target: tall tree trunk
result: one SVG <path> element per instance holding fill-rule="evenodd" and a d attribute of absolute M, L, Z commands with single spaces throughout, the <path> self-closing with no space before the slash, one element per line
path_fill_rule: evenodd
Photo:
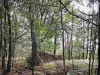
<path fill-rule="evenodd" d="M 64 44 L 65 46 L 64 41 L 64 32 L 63 19 L 62 10 L 62 6 L 60 2 L 61 15 L 61 21 L 62 33 L 62 44 L 63 56 L 63 61 L 64 71 L 64 75 L 67 75 L 65 64 L 65 51 Z"/>
<path fill-rule="evenodd" d="M 7 13 L 8 22 L 9 30 L 9 44 L 8 57 L 7 69 L 7 73 L 10 72 L 11 68 L 12 56 L 12 45 L 11 47 L 12 43 L 12 39 L 11 26 L 10 14 L 11 13 Z M 7 11 L 10 12 L 8 4 L 8 2 L 7 0 L 6 9 Z"/>
<path fill-rule="evenodd" d="M 34 75 L 34 68 L 36 64 L 37 54 L 37 46 L 35 34 L 34 29 L 35 29 L 34 26 L 33 22 L 32 15 L 30 15 L 30 24 L 31 32 L 31 36 L 32 48 L 32 75 Z M 31 3 L 30 5 L 29 11 L 31 14 Z"/>
<path fill-rule="evenodd" d="M 89 43 L 89 24 L 88 22 L 87 31 L 87 35 L 88 33 L 87 38 L 87 49 L 86 60 L 88 58 L 88 54 L 89 50 L 88 51 L 89 47 L 88 49 Z"/>
<path fill-rule="evenodd" d="M 83 46 L 82 58 L 84 61 L 84 53 L 85 47 L 84 49 L 85 41 L 85 37 L 83 36 L 83 41 L 82 39 L 83 43 L 82 47 Z M 83 22 L 83 26 L 84 32 L 83 30 L 84 33 L 83 34 L 84 36 L 85 32 L 84 21 Z"/>
<path fill-rule="evenodd" d="M 0 58 L 2 55 L 2 33 L 3 35 L 2 30 L 2 20 L 1 18 L 0 29 Z"/>
<path fill-rule="evenodd" d="M 96 44 L 97 35 L 96 32 L 97 34 L 96 30 L 97 31 L 95 26 L 93 26 L 93 38 L 92 51 L 92 58 L 91 71 L 91 75 L 95 74 L 94 73 L 94 68 L 93 64 L 94 66 L 94 61 L 95 57 L 93 56 L 95 56 Z"/>
<path fill-rule="evenodd" d="M 98 0 L 99 4 L 99 19 L 98 23 L 99 21 L 98 26 L 98 71 L 97 75 L 100 75 L 100 0 Z"/>
<path fill-rule="evenodd" d="M 12 62 L 12 68 L 14 64 L 14 62 L 15 52 L 17 39 L 17 35 L 18 35 L 17 31 L 16 27 L 17 29 L 17 19 L 16 15 L 14 15 L 14 21 L 15 19 L 14 25 L 15 23 L 15 28 L 13 34 L 14 34 L 13 37 L 14 35 L 13 39 L 13 43 L 12 47 L 13 45 L 12 52 L 12 59 L 13 57 Z M 15 10 L 14 9 L 14 14 L 15 14 Z"/>
<path fill-rule="evenodd" d="M 93 30 L 92 29 L 93 25 L 91 25 L 91 29 L 89 30 L 91 30 L 90 35 L 90 44 L 89 51 L 90 49 L 89 56 L 89 74 L 87 75 L 91 75 L 91 65 L 92 53 L 92 46 L 93 42 L 92 44 L 93 38 L 92 39 L 93 35 Z"/>
<path fill-rule="evenodd" d="M 5 62 L 6 52 L 7 51 L 6 48 L 7 48 L 6 41 L 6 29 L 7 31 L 6 26 L 6 12 L 4 12 L 4 24 L 3 28 L 4 32 L 3 31 L 4 37 L 3 36 L 4 43 L 4 47 L 2 53 L 2 68 L 4 71 L 3 70 L 3 75 L 7 75 L 6 72 L 6 60 Z M 4 8 L 6 8 L 6 1 L 4 0 Z"/>
<path fill-rule="evenodd" d="M 12 68 L 14 64 L 15 51 L 16 47 L 16 42 L 17 30 L 15 28 L 14 33 L 14 39 L 12 47 L 13 47 L 12 50 Z M 15 26 L 16 28 L 16 23 Z"/>
<path fill-rule="evenodd" d="M 71 47 L 70 51 L 71 59 L 73 59 L 72 56 L 73 44 L 73 23 L 74 19 L 73 18 L 73 14 L 72 17 L 72 27 L 71 36 L 71 40 L 70 41 Z M 72 8 L 72 14 L 73 12 L 73 6 Z"/>

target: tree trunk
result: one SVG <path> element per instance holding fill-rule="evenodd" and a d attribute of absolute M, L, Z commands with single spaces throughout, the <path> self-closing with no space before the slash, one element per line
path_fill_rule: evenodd
<path fill-rule="evenodd" d="M 73 25 L 74 27 L 73 23 L 74 19 L 73 18 L 74 18 L 72 14 L 72 26 L 71 36 L 70 45 L 71 43 L 70 55 L 72 60 L 73 58 L 72 54 L 73 46 Z M 72 12 L 73 14 L 73 6 L 72 8 Z"/>
<path fill-rule="evenodd" d="M 0 58 L 2 55 L 2 20 L 1 18 L 0 29 Z"/>
<path fill-rule="evenodd" d="M 32 15 L 30 15 L 30 24 L 31 32 L 31 36 L 32 48 L 32 75 L 34 75 L 34 68 L 36 64 L 37 54 L 37 46 L 35 34 L 34 30 L 34 26 L 33 22 Z M 31 3 L 30 5 L 29 11 L 31 14 Z"/>
<path fill-rule="evenodd" d="M 12 41 L 11 43 L 12 38 L 11 29 L 11 25 L 10 14 L 11 13 L 7 13 L 8 22 L 9 30 L 9 44 L 8 57 L 7 69 L 7 73 L 10 72 L 11 68 L 12 56 L 12 45 L 11 47 Z M 7 0 L 6 6 L 6 10 L 9 12 L 10 10 L 9 9 L 8 2 Z"/>
<path fill-rule="evenodd" d="M 87 35 L 88 33 L 87 38 L 87 48 L 86 46 L 87 50 L 86 59 L 88 58 L 88 54 L 89 50 L 88 52 L 89 40 L 89 24 L 88 22 L 87 31 Z"/>
<path fill-rule="evenodd" d="M 98 23 L 99 21 L 98 26 L 98 71 L 97 75 L 100 75 L 100 0 L 98 0 L 99 4 L 99 19 Z"/>
<path fill-rule="evenodd" d="M 3 36 L 4 44 L 4 49 L 2 51 L 2 63 L 3 75 L 7 75 L 6 72 L 6 62 L 5 64 L 6 60 L 5 62 L 6 52 L 7 51 L 6 48 L 7 48 L 6 41 L 6 11 L 4 14 L 4 24 L 3 28 L 4 32 L 3 31 L 4 37 Z M 6 1 L 4 0 L 4 8 L 6 8 Z"/>
<path fill-rule="evenodd" d="M 54 27 L 55 31 L 54 42 L 54 57 L 56 54 L 56 49 L 57 45 L 56 47 L 57 43 L 57 26 L 55 24 L 55 29 Z"/>
<path fill-rule="evenodd" d="M 62 33 L 62 46 L 63 54 L 62 52 L 63 56 L 63 61 L 64 71 L 64 75 L 67 75 L 65 64 L 65 51 L 64 44 L 65 46 L 64 41 L 64 32 L 63 19 L 62 10 L 62 6 L 60 2 L 61 15 L 61 21 Z"/>

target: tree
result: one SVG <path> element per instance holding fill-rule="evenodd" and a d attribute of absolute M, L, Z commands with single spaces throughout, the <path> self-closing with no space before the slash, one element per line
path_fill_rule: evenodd
<path fill-rule="evenodd" d="M 7 69 L 7 73 L 10 72 L 11 68 L 12 56 L 12 39 L 11 26 L 10 13 L 9 3 L 8 5 L 9 1 L 10 0 L 6 0 L 4 1 L 5 3 L 5 10 L 9 11 L 8 12 L 7 14 L 6 12 L 8 21 L 9 33 L 9 49 L 8 54 L 9 52 L 8 58 Z"/>
<path fill-rule="evenodd" d="M 62 48 L 63 52 L 62 50 L 63 54 L 62 52 L 63 58 L 63 63 L 64 71 L 64 75 L 66 75 L 67 74 L 65 64 L 65 46 L 64 37 L 65 39 L 64 35 L 64 31 L 63 20 L 62 10 L 62 6 L 60 2 L 60 4 L 61 16 L 61 21 L 62 33 Z"/>
<path fill-rule="evenodd" d="M 35 28 L 34 29 L 35 26 L 33 24 L 34 22 L 32 18 L 32 15 L 30 15 L 30 22 L 31 34 L 32 47 L 32 67 L 33 65 L 32 70 L 32 75 L 34 75 L 34 68 L 36 63 L 37 55 L 37 46 L 35 34 L 34 30 Z M 30 5 L 29 11 L 31 14 L 31 2 Z"/>
<path fill-rule="evenodd" d="M 0 58 L 2 55 L 2 33 L 3 35 L 2 28 L 2 19 L 0 19 L 1 20 L 0 25 Z"/>
<path fill-rule="evenodd" d="M 4 22 L 3 26 L 4 32 L 3 31 L 4 37 L 3 36 L 4 44 L 4 48 L 3 46 L 4 49 L 2 51 L 2 69 L 4 69 L 3 74 L 4 75 L 6 75 L 6 62 L 5 64 L 6 60 L 5 62 L 6 53 L 7 49 L 6 51 L 7 46 L 6 39 L 7 39 L 6 34 L 7 29 L 6 28 L 6 12 L 2 11 L 4 12 Z M 6 10 L 6 1 L 4 0 L 4 7 Z"/>
<path fill-rule="evenodd" d="M 99 20 L 98 23 L 99 21 L 98 26 L 98 70 L 97 75 L 100 75 L 100 32 L 99 34 L 100 30 L 100 0 L 98 0 L 99 4 L 99 13 L 98 18 L 99 16 Z"/>

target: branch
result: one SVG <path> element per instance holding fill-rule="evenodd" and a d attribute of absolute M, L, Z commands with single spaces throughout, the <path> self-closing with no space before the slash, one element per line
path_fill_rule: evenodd
<path fill-rule="evenodd" d="M 70 12 L 66 6 L 61 2 L 61 0 L 58 1 L 63 5 L 63 6 L 66 10 L 67 12 L 68 10 L 68 13 L 74 16 L 83 20 L 96 26 L 98 26 L 98 25 L 92 22 L 90 22 L 90 21 L 79 16 Z"/>
<path fill-rule="evenodd" d="M 79 12 L 85 15 L 90 16 L 97 16 L 97 14 L 87 14 L 83 12 L 78 9 L 77 9 Z"/>
<path fill-rule="evenodd" d="M 17 40 L 23 36 L 27 33 L 27 31 L 23 33 L 17 37 L 16 38 L 15 40 Z"/>

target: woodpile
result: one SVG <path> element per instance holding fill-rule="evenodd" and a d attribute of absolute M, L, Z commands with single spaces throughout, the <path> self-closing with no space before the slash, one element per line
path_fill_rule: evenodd
<path fill-rule="evenodd" d="M 38 66 L 42 63 L 46 62 L 50 62 L 54 60 L 61 60 L 62 58 L 62 56 L 60 55 L 55 55 L 55 56 L 51 54 L 39 51 L 37 53 L 36 63 L 34 60 L 33 61 L 31 56 L 27 58 L 26 59 L 27 63 L 27 67 L 31 69 L 32 67 L 32 61 L 35 62 L 35 66 Z"/>

